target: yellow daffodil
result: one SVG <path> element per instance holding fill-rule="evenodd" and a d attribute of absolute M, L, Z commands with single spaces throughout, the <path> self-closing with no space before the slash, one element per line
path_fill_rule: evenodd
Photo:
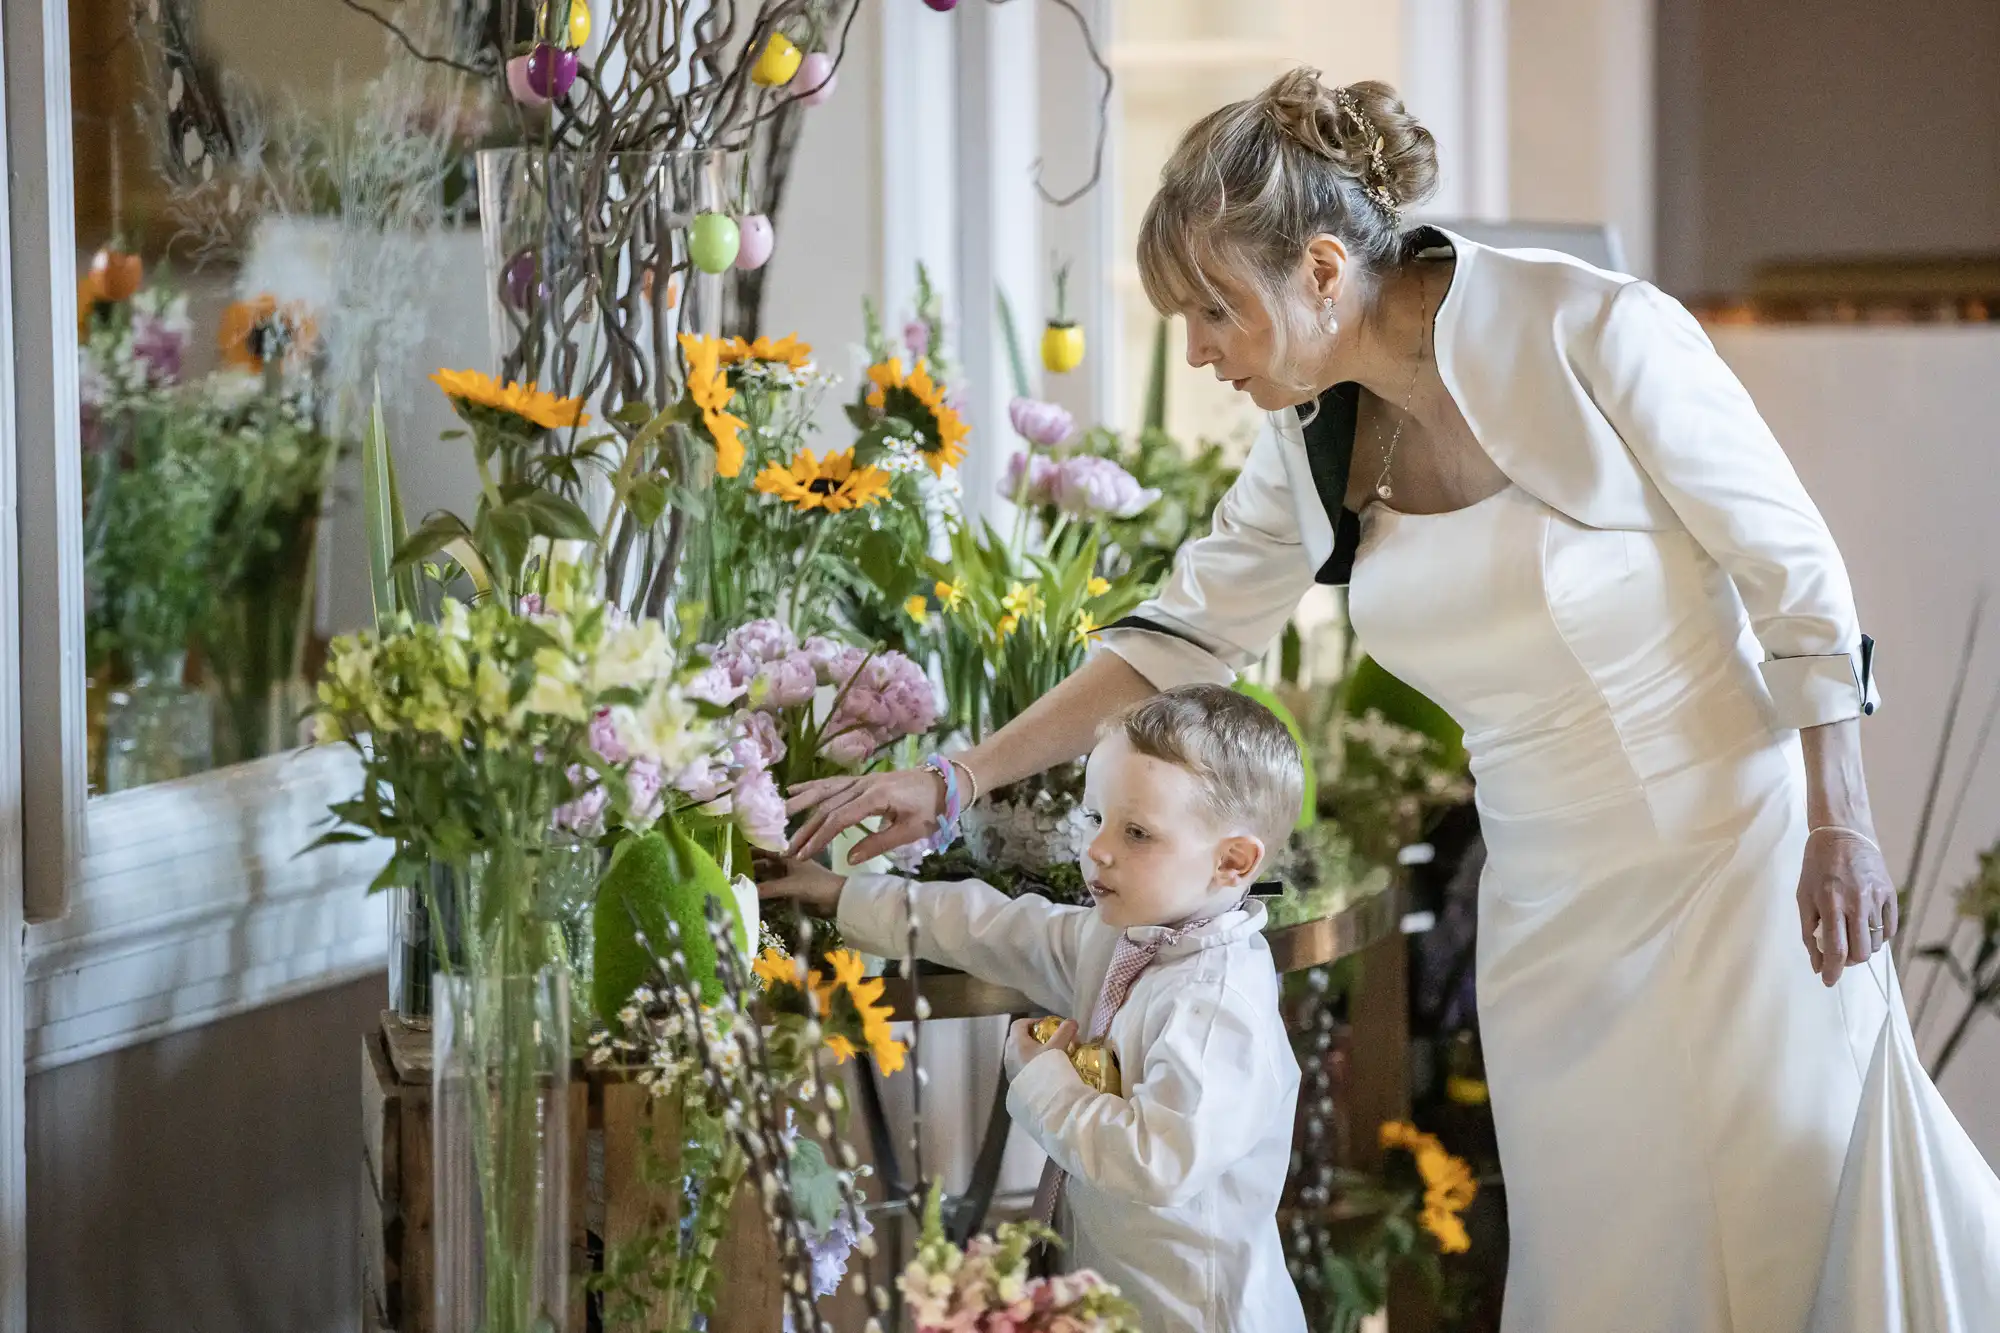
<path fill-rule="evenodd" d="M 904 605 L 905 612 L 920 626 L 925 625 L 928 619 L 929 611 L 927 601 L 921 594 L 909 596 Z"/>
<path fill-rule="evenodd" d="M 1089 597 L 1095 598 L 1103 595 L 1111 589 L 1111 582 L 1099 576 L 1091 576 L 1086 585 L 1086 592 Z"/>
<path fill-rule="evenodd" d="M 440 369 L 430 377 L 449 398 L 462 407 L 482 408 L 513 415 L 545 429 L 585 426 L 591 421 L 580 398 L 564 398 L 539 389 L 535 383 L 523 384 L 508 382 L 503 386 L 491 377 L 475 370 L 456 371 Z"/>
<path fill-rule="evenodd" d="M 939 580 L 934 586 L 934 594 L 942 604 L 945 611 L 950 612 L 957 611 L 963 603 L 964 597 L 963 591 L 953 583 Z"/>
<path fill-rule="evenodd" d="M 867 373 L 870 386 L 865 400 L 870 408 L 905 421 L 919 433 L 918 449 L 933 473 L 941 477 L 946 469 L 959 463 L 966 454 L 962 442 L 971 429 L 945 399 L 944 390 L 929 375 L 926 362 L 920 359 L 906 376 L 900 359 L 892 358 L 871 366 Z"/>
<path fill-rule="evenodd" d="M 873 504 L 888 496 L 890 481 L 888 473 L 872 466 L 855 467 L 853 450 L 828 455 L 822 462 L 810 448 L 801 448 L 794 454 L 789 467 L 769 463 L 758 475 L 754 484 L 759 493 L 775 496 L 802 512 L 820 509 L 832 514 Z"/>
<path fill-rule="evenodd" d="M 1100 628 L 1095 621 L 1088 609 L 1080 611 L 1073 632 L 1074 641 L 1079 644 L 1087 644 Z"/>
<path fill-rule="evenodd" d="M 736 392 L 729 382 L 722 360 L 725 343 L 721 339 L 683 333 L 678 338 L 687 363 L 687 394 L 700 410 L 704 424 L 716 447 L 718 476 L 732 478 L 740 475 L 745 459 L 745 450 L 739 435 L 748 423 L 728 411 Z"/>
<path fill-rule="evenodd" d="M 1002 640 L 1012 635 L 1019 626 L 1020 618 L 1018 614 L 1009 613 L 1001 617 L 996 627 L 997 637 Z"/>
<path fill-rule="evenodd" d="M 1011 584 L 1008 592 L 1002 600 L 1004 609 L 1018 616 L 1032 615 L 1040 611 L 1043 605 L 1038 583 L 1032 581 L 1025 584 L 1017 581 Z"/>
<path fill-rule="evenodd" d="M 754 362 L 783 365 L 794 371 L 803 370 L 811 364 L 812 348 L 794 334 L 775 340 L 767 336 L 760 336 L 751 341 L 735 336 L 722 344 L 720 359 L 723 366 Z"/>

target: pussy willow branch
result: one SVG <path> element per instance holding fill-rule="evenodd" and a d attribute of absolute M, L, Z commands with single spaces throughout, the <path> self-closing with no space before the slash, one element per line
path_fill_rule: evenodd
<path fill-rule="evenodd" d="M 1098 46 L 1087 19 L 1074 0 L 1050 0 L 1068 12 L 1075 20 L 1083 39 L 1088 56 L 1104 79 L 1098 103 L 1098 121 L 1090 175 L 1082 185 L 1067 194 L 1056 196 L 1042 182 L 1042 163 L 1038 160 L 1034 167 L 1036 189 L 1045 201 L 1056 207 L 1067 207 L 1086 196 L 1101 180 L 1105 150 L 1108 136 L 1110 103 L 1113 90 L 1113 72 Z M 1013 3 L 1013 0 L 987 0 L 995 6 Z"/>

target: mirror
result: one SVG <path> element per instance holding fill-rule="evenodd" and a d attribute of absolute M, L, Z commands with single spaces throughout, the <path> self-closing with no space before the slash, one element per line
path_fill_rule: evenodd
<path fill-rule="evenodd" d="M 397 38 L 367 16 L 328 0 L 70 0 L 78 328 L 82 574 L 89 794 L 97 797 L 183 778 L 295 748 L 323 644 L 368 619 L 367 571 L 354 528 L 352 458 L 378 386 L 399 437 L 435 440 L 448 412 L 425 378 L 437 366 L 485 363 L 478 283 L 449 281 L 453 260 L 479 264 L 476 220 L 467 228 L 469 161 L 489 114 L 465 98 L 452 68 L 395 56 Z M 403 486 L 416 512 L 469 495 L 475 482 L 463 451 L 443 449 L 429 471 L 420 462 Z M 451 29 L 485 7 L 437 3 L 396 9 L 427 50 L 452 50 Z M 439 297 L 465 292 L 463 312 Z"/>

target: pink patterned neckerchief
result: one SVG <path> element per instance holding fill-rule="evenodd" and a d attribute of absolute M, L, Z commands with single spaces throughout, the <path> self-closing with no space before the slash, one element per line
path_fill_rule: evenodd
<path fill-rule="evenodd" d="M 1224 914 L 1192 920 L 1154 936 L 1141 944 L 1121 932 L 1083 1039 L 1090 1042 L 1106 1035 L 1113 1019 L 1126 1002 L 1137 980 L 1167 946 L 1176 944 L 1194 932 L 1209 925 Z M 1035 1196 L 1032 1218 L 1045 1225 L 1051 1224 L 1067 1175 L 1052 1158 L 1046 1162 Z"/>

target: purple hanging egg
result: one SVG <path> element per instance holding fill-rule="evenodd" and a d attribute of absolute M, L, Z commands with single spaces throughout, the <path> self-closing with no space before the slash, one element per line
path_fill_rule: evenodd
<path fill-rule="evenodd" d="M 538 257 L 531 248 L 523 248 L 510 258 L 502 271 L 501 291 L 503 299 L 511 308 L 519 310 L 528 308 L 539 291 Z"/>
<path fill-rule="evenodd" d="M 798 101 L 805 106 L 819 106 L 831 98 L 837 83 L 837 72 L 832 57 L 822 50 L 807 53 L 791 85 L 799 90 Z"/>
<path fill-rule="evenodd" d="M 561 49 L 549 43 L 537 43 L 527 58 L 527 81 L 531 89 L 540 96 L 551 101 L 563 99 L 573 84 L 578 70 L 578 58 L 575 52 Z"/>
<path fill-rule="evenodd" d="M 506 80 L 510 95 L 520 104 L 533 108 L 546 107 L 550 100 L 536 92 L 529 82 L 530 56 L 517 56 L 508 60 L 506 67 Z"/>
<path fill-rule="evenodd" d="M 924 0 L 925 5 L 934 11 L 942 13 L 952 11 L 956 6 L 958 0 Z"/>
<path fill-rule="evenodd" d="M 772 225 L 764 214 L 747 214 L 737 218 L 739 233 L 739 248 L 733 265 L 740 270 L 754 270 L 762 267 L 770 259 L 774 246 L 774 233 Z"/>

